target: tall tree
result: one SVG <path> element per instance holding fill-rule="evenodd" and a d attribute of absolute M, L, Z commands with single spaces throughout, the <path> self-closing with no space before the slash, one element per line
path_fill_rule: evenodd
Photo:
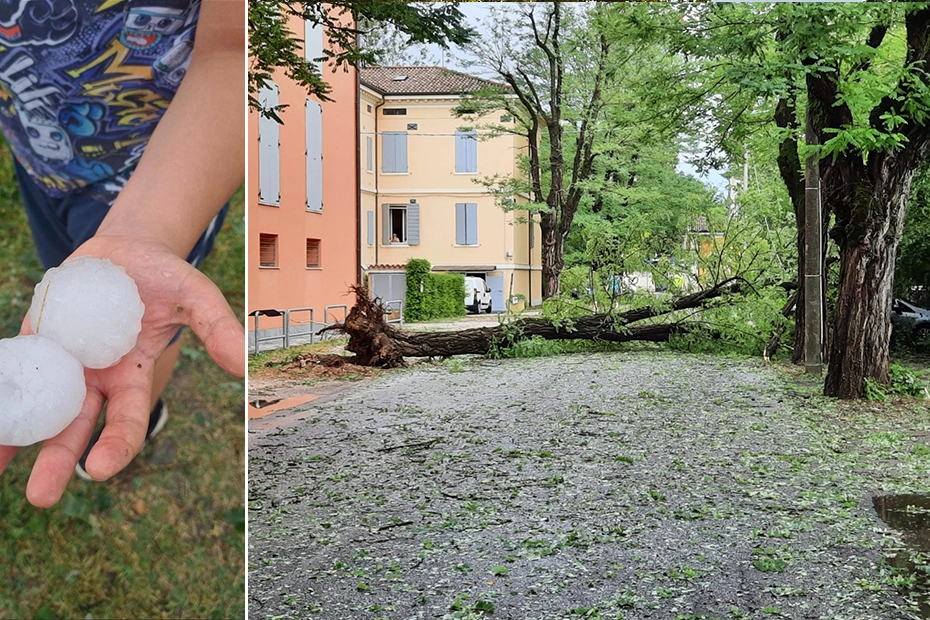
<path fill-rule="evenodd" d="M 716 126 L 723 134 L 760 111 L 762 101 L 788 135 L 799 139 L 797 128 L 805 115 L 809 115 L 822 146 L 812 152 L 821 159 L 823 205 L 836 221 L 830 233 L 840 253 L 840 277 L 825 394 L 842 397 L 861 397 L 867 378 L 887 383 L 893 270 L 911 179 L 930 149 L 930 3 L 916 3 L 724 5 L 692 10 L 683 17 L 680 26 L 664 25 L 681 37 L 679 50 L 705 58 L 712 71 L 698 78 L 708 109 L 727 110 L 730 121 Z M 794 197 L 797 193 L 795 150 L 805 157 L 812 150 L 785 140 L 782 169 Z M 745 133 L 752 123 L 742 123 Z"/>
<path fill-rule="evenodd" d="M 548 298 L 559 292 L 565 245 L 581 201 L 588 190 L 586 186 L 595 173 L 594 162 L 598 155 L 595 141 L 613 90 L 625 64 L 634 57 L 636 51 L 624 45 L 618 27 L 603 3 L 581 6 L 556 2 L 522 4 L 496 10 L 484 28 L 485 34 L 470 48 L 480 65 L 506 84 L 510 90 L 484 93 L 465 99 L 457 112 L 465 118 L 476 119 L 494 109 L 506 110 L 515 123 L 490 127 L 491 132 L 517 133 L 527 139 L 526 179 L 496 178 L 486 181 L 489 188 L 500 195 L 526 192 L 531 202 L 521 208 L 540 211 L 543 297 Z"/>
<path fill-rule="evenodd" d="M 824 393 L 840 397 L 862 397 L 868 377 L 886 384 L 889 379 L 890 312 L 892 303 L 894 267 L 912 181 L 930 148 L 930 3 L 907 3 L 896 13 L 877 11 L 866 29 L 861 28 L 863 14 L 841 7 L 823 11 L 813 23 L 822 32 L 836 29 L 836 22 L 848 24 L 846 42 L 854 41 L 860 46 L 853 58 L 841 48 L 820 49 L 809 40 L 799 46 L 801 63 L 806 69 L 807 112 L 822 144 L 823 203 L 833 214 L 836 222 L 830 233 L 840 252 L 840 273 L 834 329 Z M 893 20 L 903 13 L 904 51 L 899 54 L 893 41 L 879 54 L 888 32 L 900 29 Z M 870 71 L 875 59 L 883 60 L 883 73 Z"/>

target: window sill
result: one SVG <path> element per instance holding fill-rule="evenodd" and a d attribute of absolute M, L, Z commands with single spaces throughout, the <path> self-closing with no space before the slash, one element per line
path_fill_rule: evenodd
<path fill-rule="evenodd" d="M 306 270 L 311 271 L 321 271 L 324 269 L 320 266 L 316 266 L 318 267 L 306 267 Z"/>
<path fill-rule="evenodd" d="M 479 174 L 477 171 L 473 171 L 475 172 L 453 172 L 452 174 L 456 176 L 475 176 Z"/>
<path fill-rule="evenodd" d="M 406 176 L 411 175 L 409 171 L 405 172 L 381 172 L 382 175 L 387 176 Z"/>
<path fill-rule="evenodd" d="M 267 206 L 279 208 L 280 206 L 280 202 L 278 203 L 263 202 L 259 200 L 258 204 L 262 206 Z"/>
<path fill-rule="evenodd" d="M 453 247 L 460 248 L 477 248 L 482 246 L 479 244 L 453 244 Z"/>
<path fill-rule="evenodd" d="M 323 209 L 315 209 L 307 208 L 306 211 L 308 213 L 314 213 L 321 214 L 323 213 Z"/>
<path fill-rule="evenodd" d="M 383 248 L 400 247 L 404 248 L 406 247 L 410 247 L 408 243 L 391 243 L 389 244 L 382 244 L 381 247 Z"/>
<path fill-rule="evenodd" d="M 281 268 L 278 266 L 264 266 L 260 265 L 258 269 L 265 270 L 278 270 Z"/>

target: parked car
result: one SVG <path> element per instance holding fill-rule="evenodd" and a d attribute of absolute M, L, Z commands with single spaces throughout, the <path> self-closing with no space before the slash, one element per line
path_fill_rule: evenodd
<path fill-rule="evenodd" d="M 487 313 L 492 313 L 491 291 L 484 279 L 477 277 L 465 277 L 465 288 L 466 294 L 464 300 L 465 305 L 468 310 L 475 313 L 479 313 L 483 311 Z"/>
<path fill-rule="evenodd" d="M 910 333 L 911 344 L 921 349 L 928 349 L 930 344 L 930 310 L 919 307 L 908 301 L 901 299 L 895 299 L 892 308 L 892 322 L 894 328 L 908 330 L 904 333 Z"/>

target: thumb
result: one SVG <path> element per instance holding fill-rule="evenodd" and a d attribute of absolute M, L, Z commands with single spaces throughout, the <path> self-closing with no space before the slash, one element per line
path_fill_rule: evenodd
<path fill-rule="evenodd" d="M 198 338 L 203 342 L 210 357 L 224 370 L 237 377 L 245 377 L 245 332 L 222 293 L 208 277 L 194 269 L 184 281 L 180 295 L 182 307 L 177 310 L 188 313 L 190 327 Z"/>

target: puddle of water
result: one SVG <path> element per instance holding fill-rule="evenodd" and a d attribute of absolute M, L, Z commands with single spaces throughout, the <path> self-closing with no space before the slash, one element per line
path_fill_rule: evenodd
<path fill-rule="evenodd" d="M 910 572 L 916 577 L 918 588 L 921 592 L 918 598 L 919 612 L 923 618 L 930 618 L 930 564 L 926 558 L 930 555 L 930 494 L 903 494 L 895 495 L 877 496 L 873 498 L 873 505 L 880 518 L 890 526 L 902 532 L 904 540 L 915 552 L 901 551 L 889 562 L 894 566 Z M 924 558 L 922 562 L 915 561 L 917 553 L 923 554 Z"/>
<path fill-rule="evenodd" d="M 319 395 L 313 394 L 308 394 L 284 399 L 271 399 L 273 400 L 257 399 L 250 402 L 248 408 L 248 419 L 254 419 L 264 417 L 276 411 L 283 409 L 291 408 L 317 399 Z"/>

